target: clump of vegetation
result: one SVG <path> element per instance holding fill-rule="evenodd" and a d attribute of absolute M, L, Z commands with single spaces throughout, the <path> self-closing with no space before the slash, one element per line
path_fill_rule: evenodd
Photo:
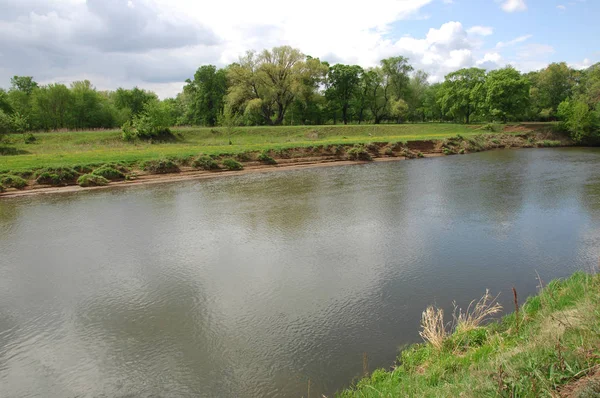
<path fill-rule="evenodd" d="M 90 173 L 92 172 L 94 168 L 90 165 L 76 165 L 72 167 L 75 171 L 81 174 L 85 174 Z"/>
<path fill-rule="evenodd" d="M 540 147 L 559 147 L 561 146 L 561 142 L 557 140 L 544 140 L 539 142 L 536 144 Z"/>
<path fill-rule="evenodd" d="M 241 162 L 248 162 L 252 161 L 252 157 L 250 153 L 248 152 L 242 152 L 235 155 L 236 159 Z"/>
<path fill-rule="evenodd" d="M 273 165 L 277 164 L 277 161 L 269 155 L 267 151 L 263 151 L 257 158 L 257 160 L 265 164 Z"/>
<path fill-rule="evenodd" d="M 223 166 L 228 170 L 234 171 L 237 170 L 241 170 L 243 169 L 243 165 L 239 162 L 233 159 L 229 159 L 231 158 L 223 160 Z"/>
<path fill-rule="evenodd" d="M 108 164 L 103 166 L 93 171 L 93 175 L 99 176 L 111 181 L 124 180 L 125 178 L 125 174 L 113 166 Z"/>
<path fill-rule="evenodd" d="M 47 185 L 52 185 L 57 186 L 73 184 L 78 177 L 78 173 L 74 169 L 67 167 L 60 167 L 56 168 L 49 168 L 43 169 L 35 173 L 36 179 L 36 184 Z"/>
<path fill-rule="evenodd" d="M 198 158 L 192 163 L 193 167 L 197 169 L 207 170 L 208 171 L 214 170 L 218 170 L 221 168 L 220 167 L 216 161 L 212 158 L 208 156 L 202 156 Z"/>
<path fill-rule="evenodd" d="M 109 180 L 99 175 L 91 174 L 84 174 L 78 178 L 77 183 L 79 186 L 83 187 L 104 186 L 108 184 Z"/>
<path fill-rule="evenodd" d="M 1 193 L 5 192 L 5 188 L 1 183 L 0 185 L 0 193 Z"/>
<path fill-rule="evenodd" d="M 7 188 L 23 189 L 24 188 L 28 185 L 26 180 L 18 176 L 12 175 L 4 175 L 0 176 L 0 184 Z"/>
<path fill-rule="evenodd" d="M 523 397 L 554 396 L 579 379 L 591 377 L 585 388 L 594 391 L 594 374 L 600 365 L 600 335 L 597 331 L 600 324 L 598 305 L 600 301 L 600 275 L 590 275 L 579 272 L 568 279 L 553 281 L 541 290 L 538 295 L 530 298 L 521 307 L 515 299 L 515 312 L 496 320 L 489 320 L 499 314 L 500 306 L 488 292 L 478 301 L 473 301 L 465 313 L 455 309 L 453 327 L 445 323 L 442 310 L 430 306 L 424 313 L 421 334 L 426 343 L 411 345 L 400 353 L 397 364 L 391 371 L 377 370 L 356 384 L 354 388 L 342 392 L 339 397 L 367 397 L 408 396 L 421 397 L 478 396 Z"/>
<path fill-rule="evenodd" d="M 171 160 L 165 159 L 160 160 L 155 160 L 147 161 L 142 165 L 143 170 L 153 174 L 161 174 L 176 173 L 180 172 L 180 168 L 176 163 Z"/>
<path fill-rule="evenodd" d="M 28 133 L 23 135 L 24 143 L 27 144 L 32 144 L 36 142 L 37 140 L 35 136 L 31 133 Z"/>
<path fill-rule="evenodd" d="M 347 152 L 347 156 L 349 160 L 364 161 L 371 161 L 373 160 L 371 155 L 364 147 L 360 146 L 355 146 L 348 150 Z"/>
<path fill-rule="evenodd" d="M 171 105 L 167 102 L 162 102 L 155 100 L 151 100 L 144 105 L 143 110 L 130 121 L 127 121 L 122 127 L 122 136 L 124 140 L 131 141 L 135 139 L 157 141 L 169 141 L 176 138 L 170 129 L 173 122 L 171 115 Z"/>

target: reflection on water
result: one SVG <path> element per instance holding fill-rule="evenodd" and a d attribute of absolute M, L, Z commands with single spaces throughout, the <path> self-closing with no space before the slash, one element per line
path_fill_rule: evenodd
<path fill-rule="evenodd" d="M 600 238 L 600 151 L 576 149 L 491 151 L 467 156 L 249 175 L 221 179 L 0 201 L 0 384 L 5 397 L 186 396 L 265 397 L 305 395 L 309 378 L 312 395 L 333 393 L 362 372 L 362 353 L 367 353 L 371 367 L 391 365 L 400 345 L 417 341 L 420 312 L 431 302 L 449 306 L 453 300 L 464 304 L 491 288 L 509 306 L 512 285 L 523 295 L 535 293 L 535 271 L 546 280 L 596 265 Z"/>

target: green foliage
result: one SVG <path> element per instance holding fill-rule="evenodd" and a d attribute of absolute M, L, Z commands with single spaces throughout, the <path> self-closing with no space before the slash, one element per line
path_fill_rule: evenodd
<path fill-rule="evenodd" d="M 362 379 L 352 388 L 338 393 L 339 397 L 390 397 L 408 396 L 412 397 L 497 396 L 532 397 L 557 395 L 565 386 L 588 374 L 592 374 L 600 363 L 600 334 L 596 333 L 600 322 L 600 312 L 597 307 L 600 296 L 600 276 L 577 273 L 568 279 L 553 281 L 536 296 L 528 299 L 522 307 L 518 317 L 513 313 L 496 322 L 464 332 L 456 332 L 447 339 L 442 350 L 436 350 L 429 344 L 416 344 L 405 349 L 400 353 L 397 366 L 390 371 L 377 370 L 369 377 Z M 598 390 L 597 379 L 592 377 L 589 383 L 579 383 L 581 393 L 593 393 Z"/>
<path fill-rule="evenodd" d="M 215 126 L 218 120 L 222 117 L 224 108 L 224 98 L 227 93 L 227 72 L 223 69 L 218 69 L 213 65 L 203 65 L 196 72 L 192 81 L 188 79 L 182 94 L 189 103 L 185 115 L 185 121 L 190 124 L 209 126 Z"/>
<path fill-rule="evenodd" d="M 485 105 L 490 116 L 494 118 L 498 118 L 505 123 L 510 119 L 519 119 L 527 110 L 529 106 L 530 94 L 530 82 L 518 71 L 511 66 L 489 72 L 485 81 L 485 90 L 486 94 L 485 101 Z"/>
<path fill-rule="evenodd" d="M 1 193 L 5 192 L 5 188 L 1 183 L 0 185 L 0 193 Z"/>
<path fill-rule="evenodd" d="M 227 170 L 233 170 L 231 171 L 237 170 L 241 170 L 243 169 L 243 165 L 239 162 L 233 159 L 229 158 L 222 161 L 223 165 Z"/>
<path fill-rule="evenodd" d="M 114 167 L 110 165 L 104 165 L 99 168 L 95 169 L 92 173 L 93 175 L 102 177 L 108 180 L 114 181 L 119 180 L 125 180 L 125 174 L 121 171 Z"/>
<path fill-rule="evenodd" d="M 452 117 L 457 120 L 463 120 L 466 124 L 470 123 L 472 116 L 477 114 L 482 108 L 485 98 L 485 85 L 486 77 L 485 70 L 477 68 L 469 68 L 467 69 L 462 69 L 447 75 L 440 91 L 440 96 L 438 101 L 442 109 L 445 114 Z"/>
<path fill-rule="evenodd" d="M 144 105 L 143 111 L 136 116 L 132 122 L 127 121 L 122 128 L 124 140 L 129 141 L 136 139 L 162 141 L 167 141 L 175 138 L 170 129 L 173 122 L 171 118 L 171 109 L 167 102 L 150 101 Z"/>
<path fill-rule="evenodd" d="M 35 143 L 37 139 L 36 138 L 32 133 L 27 133 L 23 135 L 23 140 L 25 144 L 31 144 Z"/>
<path fill-rule="evenodd" d="M 48 168 L 40 170 L 35 173 L 36 182 L 37 184 L 58 186 L 71 184 L 75 182 L 79 174 L 74 169 L 67 167 L 57 167 L 55 168 Z"/>
<path fill-rule="evenodd" d="M 77 183 L 79 186 L 83 187 L 104 186 L 108 184 L 109 180 L 99 175 L 93 174 L 85 174 L 78 178 Z"/>
<path fill-rule="evenodd" d="M 263 151 L 257 158 L 257 160 L 265 164 L 273 165 L 277 164 L 277 161 L 269 155 L 267 151 Z"/>
<path fill-rule="evenodd" d="M 198 158 L 192 163 L 192 167 L 199 169 L 210 171 L 211 170 L 216 170 L 220 169 L 220 167 L 216 161 L 210 157 L 208 156 L 202 156 Z"/>
<path fill-rule="evenodd" d="M 252 161 L 252 157 L 251 153 L 247 152 L 241 152 L 236 155 L 236 159 L 241 162 L 247 162 Z"/>
<path fill-rule="evenodd" d="M 0 137 L 5 134 L 12 132 L 12 121 L 9 115 L 7 114 L 2 110 L 0 110 Z"/>
<path fill-rule="evenodd" d="M 372 157 L 368 151 L 362 146 L 356 146 L 347 151 L 347 156 L 349 160 L 364 161 L 373 161 Z"/>
<path fill-rule="evenodd" d="M 163 159 L 161 160 L 156 160 L 146 161 L 142 166 L 143 170 L 153 174 L 161 174 L 176 173 L 180 172 L 179 166 L 171 160 Z"/>
<path fill-rule="evenodd" d="M 0 175 L 0 184 L 7 188 L 11 188 L 22 189 L 24 188 L 28 185 L 26 180 L 18 176 L 12 175 Z"/>
<path fill-rule="evenodd" d="M 578 143 L 591 142 L 597 141 L 600 137 L 600 106 L 595 110 L 591 109 L 585 101 L 579 100 L 570 101 L 565 99 L 558 107 L 558 115 L 564 122 L 567 129 L 570 133 L 573 140 Z"/>

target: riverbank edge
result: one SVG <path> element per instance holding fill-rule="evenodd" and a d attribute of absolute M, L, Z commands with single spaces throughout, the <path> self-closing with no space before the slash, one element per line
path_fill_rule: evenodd
<path fill-rule="evenodd" d="M 414 344 L 401 349 L 395 364 L 389 370 L 379 369 L 357 381 L 351 387 L 336 394 L 337 398 L 404 396 L 450 396 L 473 397 L 488 396 L 511 397 L 534 397 L 543 396 L 580 398 L 600 395 L 600 275 L 595 272 L 587 273 L 579 271 L 567 279 L 555 279 L 546 285 L 539 279 L 539 292 L 520 304 L 517 292 L 513 290 L 515 306 L 513 312 L 486 324 L 469 329 L 461 329 L 454 320 L 451 326 L 444 324 L 452 332 L 444 337 L 441 349 L 428 342 Z"/>
<path fill-rule="evenodd" d="M 240 175 L 251 173 L 321 167 L 362 164 L 370 162 L 392 161 L 460 154 L 465 154 L 497 149 L 554 147 L 565 147 L 575 145 L 568 137 L 549 131 L 530 131 L 519 134 L 503 133 L 486 133 L 467 138 L 459 136 L 438 140 L 418 140 L 403 142 L 369 142 L 349 144 L 292 148 L 284 150 L 269 150 L 244 153 L 240 161 L 244 168 L 238 171 L 227 171 L 221 170 L 209 171 L 199 170 L 190 166 L 192 159 L 179 159 L 179 169 L 178 173 L 154 174 L 139 169 L 132 169 L 134 177 L 122 181 L 113 181 L 104 186 L 82 187 L 74 183 L 58 186 L 39 185 L 32 179 L 23 189 L 9 189 L 0 193 L 0 198 L 17 197 L 46 194 L 65 193 L 121 187 L 133 186 Z M 261 154 L 267 154 L 273 161 L 271 165 L 258 160 Z M 228 156 L 218 156 L 214 160 L 224 160 Z"/>

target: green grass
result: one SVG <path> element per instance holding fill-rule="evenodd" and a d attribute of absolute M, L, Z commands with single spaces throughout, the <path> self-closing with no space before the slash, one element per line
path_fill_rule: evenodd
<path fill-rule="evenodd" d="M 0 147 L 11 148 L 11 152 L 22 154 L 0 157 L 0 172 L 7 171 L 17 172 L 48 167 L 95 165 L 113 162 L 123 162 L 129 164 L 167 158 L 184 158 L 200 154 L 211 155 L 235 155 L 250 151 L 277 150 L 320 145 L 366 143 L 371 142 L 403 142 L 417 140 L 441 139 L 457 135 L 468 136 L 479 134 L 486 131 L 469 126 L 450 124 L 405 124 L 399 125 L 301 126 L 265 127 L 237 127 L 230 130 L 223 128 L 180 128 L 173 131 L 181 138 L 174 142 L 153 144 L 146 142 L 127 142 L 122 140 L 120 131 L 37 133 L 35 143 L 25 144 L 21 135 L 9 135 L 6 143 L 1 143 Z"/>
<path fill-rule="evenodd" d="M 340 397 L 552 397 L 563 386 L 574 382 L 597 370 L 600 365 L 600 276 L 577 273 L 568 279 L 553 281 L 536 296 L 529 299 L 520 309 L 518 318 L 515 313 L 507 315 L 500 320 L 464 333 L 456 332 L 448 337 L 439 351 L 427 343 L 414 345 L 403 351 L 398 358 L 399 365 L 392 371 L 378 370 L 359 382 L 353 388 L 339 393 Z M 597 380 L 589 380 L 591 387 Z"/>

